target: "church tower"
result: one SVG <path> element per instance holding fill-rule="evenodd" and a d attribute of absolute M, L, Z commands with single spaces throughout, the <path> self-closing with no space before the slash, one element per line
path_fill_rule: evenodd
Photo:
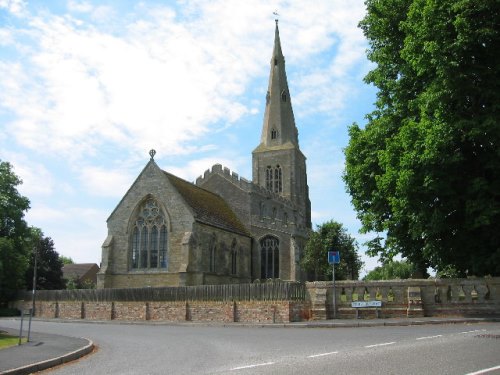
<path fill-rule="evenodd" d="M 305 220 L 304 226 L 311 228 L 311 209 L 307 182 L 306 159 L 299 147 L 298 132 L 295 122 L 287 80 L 285 68 L 285 60 L 282 52 L 279 34 L 278 21 L 276 21 L 274 46 L 272 55 L 269 80 L 260 145 L 252 153 L 252 165 L 253 183 L 263 187 L 290 200 L 298 206 L 302 212 Z"/>

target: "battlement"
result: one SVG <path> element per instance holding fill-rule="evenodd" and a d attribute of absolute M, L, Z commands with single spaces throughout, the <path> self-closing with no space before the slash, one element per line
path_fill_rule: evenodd
<path fill-rule="evenodd" d="M 239 174 L 220 164 L 214 164 L 211 169 L 207 169 L 202 176 L 199 176 L 196 180 L 195 185 L 200 186 L 204 184 L 202 183 L 212 176 L 216 174 L 221 176 L 239 188 L 247 192 L 257 194 L 267 199 L 272 199 L 295 210 L 296 205 L 288 199 L 281 196 L 253 183 L 245 178 L 239 176 Z"/>
<path fill-rule="evenodd" d="M 244 190 L 250 192 L 252 183 L 248 180 L 244 178 L 239 176 L 236 172 L 231 172 L 230 168 L 224 167 L 220 164 L 214 164 L 211 169 L 207 169 L 204 173 L 203 176 L 199 176 L 196 180 L 195 184 L 198 186 L 201 186 L 205 180 L 216 174 L 221 176 L 235 185 Z"/>

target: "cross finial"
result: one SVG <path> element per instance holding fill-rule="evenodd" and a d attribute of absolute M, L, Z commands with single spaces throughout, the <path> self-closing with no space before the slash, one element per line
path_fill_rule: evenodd
<path fill-rule="evenodd" d="M 153 161 L 154 159 L 154 155 L 155 157 L 156 151 L 153 149 L 152 148 L 149 152 L 149 154 L 151 158 L 150 160 Z"/>

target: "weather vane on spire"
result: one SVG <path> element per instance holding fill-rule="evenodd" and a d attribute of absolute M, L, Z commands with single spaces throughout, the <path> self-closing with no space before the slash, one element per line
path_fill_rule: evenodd
<path fill-rule="evenodd" d="M 274 11 L 273 12 L 274 17 L 275 15 L 275 21 L 277 25 L 278 22 L 279 14 L 277 10 L 276 10 Z"/>

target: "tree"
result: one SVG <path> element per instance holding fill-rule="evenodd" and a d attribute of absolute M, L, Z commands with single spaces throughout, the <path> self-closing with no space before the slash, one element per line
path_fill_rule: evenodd
<path fill-rule="evenodd" d="M 369 272 L 364 278 L 364 280 L 383 280 L 402 279 L 406 279 L 410 278 L 415 271 L 415 266 L 412 264 L 404 260 L 402 261 L 397 261 L 393 260 L 387 262 L 381 266 L 375 268 Z"/>
<path fill-rule="evenodd" d="M 65 283 L 62 270 L 63 263 L 55 249 L 53 240 L 49 237 L 44 237 L 42 232 L 41 235 L 35 234 L 39 240 L 36 245 L 37 263 L 37 281 L 36 285 L 38 289 L 54 290 L 65 289 Z M 25 275 L 26 284 L 29 289 L 32 289 L 33 283 L 34 257 L 30 257 L 29 267 Z M 34 230 L 33 232 L 39 232 Z"/>
<path fill-rule="evenodd" d="M 9 293 L 24 287 L 24 274 L 28 265 L 29 247 L 27 243 L 27 238 L 29 235 L 27 224 L 24 219 L 24 214 L 29 208 L 29 200 L 25 197 L 19 194 L 16 187 L 23 182 L 13 173 L 10 163 L 0 161 L 0 303 L 3 303 L 10 298 Z"/>
<path fill-rule="evenodd" d="M 74 264 L 74 262 L 71 257 L 68 257 L 61 255 L 60 254 L 59 259 L 62 261 L 63 265 L 72 264 Z"/>
<path fill-rule="evenodd" d="M 357 280 L 359 276 L 359 272 L 362 266 L 362 263 L 358 254 L 358 246 L 354 238 L 350 236 L 340 223 L 333 221 L 329 221 L 317 227 L 316 231 L 312 231 L 309 239 L 306 245 L 303 258 L 301 263 L 305 270 L 309 272 L 311 276 L 310 279 L 319 280 L 331 280 L 332 276 L 332 267 L 328 262 L 328 251 L 335 250 L 340 252 L 340 264 L 335 266 L 335 278 L 340 280 L 347 279 Z"/>
<path fill-rule="evenodd" d="M 370 43 L 368 58 L 377 65 L 364 79 L 378 88 L 376 110 L 367 116 L 368 121 L 363 130 L 356 123 L 349 128 L 350 142 L 345 150 L 346 162 L 344 180 L 362 224 L 362 231 L 384 233 L 386 239 L 383 245 L 381 235 L 368 243 L 368 254 L 377 255 L 385 262 L 399 253 L 423 272 L 430 266 L 438 270 L 451 267 L 461 275 L 500 275 L 500 55 L 497 50 L 500 43 L 500 2 L 492 0 L 366 0 L 367 14 L 360 24 Z"/>

